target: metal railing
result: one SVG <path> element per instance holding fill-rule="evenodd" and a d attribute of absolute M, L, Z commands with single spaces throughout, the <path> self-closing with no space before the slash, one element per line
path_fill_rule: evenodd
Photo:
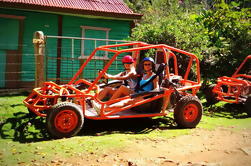
<path fill-rule="evenodd" d="M 88 57 L 91 52 L 100 45 L 106 45 L 124 43 L 130 42 L 132 41 L 106 39 L 86 38 L 79 37 L 59 36 L 43 35 L 43 32 L 34 32 L 33 43 L 27 43 L 17 47 L 22 49 L 7 50 L 3 45 L 0 50 L 0 89 L 15 88 L 26 87 L 33 88 L 41 85 L 45 81 L 53 81 L 59 83 L 67 83 L 78 70 L 80 66 Z M 99 54 L 94 58 L 94 62 L 89 67 L 89 71 L 83 75 L 88 79 L 93 79 L 97 70 L 97 69 L 101 69 L 108 60 L 110 55 L 107 53 Z M 119 59 L 117 59 L 115 67 L 113 68 L 115 73 L 120 70 L 122 66 Z M 0 43 L 1 45 L 6 43 Z"/>
<path fill-rule="evenodd" d="M 89 38 L 74 37 L 58 36 L 51 36 L 47 35 L 49 36 L 45 36 L 45 61 L 46 67 L 45 65 L 46 70 L 45 79 L 47 81 L 55 81 L 58 83 L 65 83 L 71 80 L 72 76 L 76 73 L 83 62 L 84 62 L 96 47 L 103 45 L 108 45 L 112 44 L 127 43 L 132 41 L 118 40 L 105 39 Z M 94 57 L 93 62 L 89 65 L 88 70 L 84 75 L 85 79 L 94 79 L 98 69 L 102 69 L 103 67 L 110 58 L 108 52 L 98 54 Z M 60 47 L 51 45 L 49 40 L 55 39 L 61 43 Z M 112 69 L 119 71 L 123 66 L 119 63 L 120 59 L 115 60 L 116 67 Z M 61 54 L 59 56 L 59 50 Z"/>

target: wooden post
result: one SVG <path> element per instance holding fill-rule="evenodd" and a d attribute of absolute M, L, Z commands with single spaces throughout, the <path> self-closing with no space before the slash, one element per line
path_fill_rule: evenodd
<path fill-rule="evenodd" d="M 42 86 L 44 81 L 45 81 L 44 76 L 44 47 L 45 49 L 44 43 L 45 45 L 44 35 L 42 31 L 36 31 L 33 36 L 34 51 L 35 61 L 35 87 L 40 87 Z"/>

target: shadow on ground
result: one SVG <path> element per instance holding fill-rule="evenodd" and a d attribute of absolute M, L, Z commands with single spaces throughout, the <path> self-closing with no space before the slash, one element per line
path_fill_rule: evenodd
<path fill-rule="evenodd" d="M 79 135 L 103 135 L 116 133 L 135 134 L 143 134 L 148 133 L 156 129 L 160 130 L 169 129 L 178 129 L 172 118 L 168 117 L 160 117 L 158 118 L 141 118 L 123 119 L 103 120 L 92 120 L 86 119 L 84 126 Z"/>
<path fill-rule="evenodd" d="M 136 134 L 143 134 L 151 132 L 154 130 L 179 129 L 172 118 L 168 117 L 156 117 L 154 118 L 139 118 L 125 119 L 103 120 L 93 120 L 85 119 L 83 129 L 79 132 L 78 136 L 87 136 L 106 135 L 115 133 Z M 52 139 L 49 135 L 46 128 L 46 122 L 45 118 L 35 117 L 27 113 L 23 112 L 18 112 L 13 114 L 13 116 L 1 122 L 0 123 L 0 135 L 2 139 L 8 139 L 19 142 L 23 143 L 43 141 Z M 220 106 L 214 105 L 208 107 L 204 107 L 204 115 L 214 117 L 218 117 L 232 119 L 239 119 L 248 118 L 247 114 L 243 112 L 243 105 L 239 104 L 231 104 L 227 103 Z M 20 106 L 20 104 L 14 104 L 10 106 L 12 107 Z"/>
<path fill-rule="evenodd" d="M 12 118 L 9 118 L 3 122 L 0 123 L 0 135 L 2 139 L 9 139 L 23 143 L 34 142 L 48 140 L 49 136 L 45 127 L 45 120 L 44 118 L 36 117 L 33 116 L 28 113 L 20 112 L 16 113 L 14 113 Z"/>
<path fill-rule="evenodd" d="M 218 117 L 232 119 L 242 119 L 247 118 L 249 117 L 245 111 L 244 112 L 244 108 L 243 104 L 237 104 L 227 103 L 225 104 L 221 105 L 223 106 L 212 105 L 208 107 L 205 107 L 205 111 L 206 110 L 204 115 L 207 115 L 213 117 Z"/>
<path fill-rule="evenodd" d="M 172 118 L 168 117 L 156 117 L 154 118 L 139 118 L 125 119 L 103 120 L 93 120 L 85 119 L 83 128 L 78 135 L 81 136 L 88 136 L 105 135 L 117 133 L 134 134 L 143 134 L 151 132 L 157 129 L 159 130 L 174 129 L 179 129 Z M 52 139 L 49 135 L 46 128 L 46 122 L 45 118 L 35 117 L 27 113 L 22 112 L 18 112 L 13 114 L 14 116 L 5 120 L 4 122 L 0 122 L 0 135 L 2 139 L 10 139 L 18 142 L 25 143 L 43 141 Z M 222 106 L 218 107 L 214 105 L 209 107 L 205 107 L 204 115 L 214 117 L 218 117 L 232 119 L 239 119 L 248 118 L 247 114 L 243 112 L 243 106 L 239 104 L 229 104 L 227 103 Z"/>
<path fill-rule="evenodd" d="M 179 129 L 175 125 L 172 118 L 166 117 L 161 117 L 159 118 L 145 118 L 125 119 L 103 120 L 93 120 L 85 119 L 83 128 L 78 135 L 81 136 L 89 136 L 104 135 L 116 133 L 137 134 L 148 133 L 156 129 Z M 2 139 L 10 139 L 22 143 L 36 142 L 48 140 L 53 139 L 49 135 L 46 128 L 46 118 L 36 117 L 33 116 L 28 113 L 20 112 L 18 113 L 14 113 L 14 116 L 5 120 L 4 122 L 0 122 L 0 135 Z"/>

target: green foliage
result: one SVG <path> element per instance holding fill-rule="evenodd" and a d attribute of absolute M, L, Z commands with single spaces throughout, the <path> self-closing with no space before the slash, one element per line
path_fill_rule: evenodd
<path fill-rule="evenodd" d="M 251 46 L 250 48 L 251 38 L 250 21 L 251 15 L 248 1 L 226 1 L 220 0 L 214 1 L 196 0 L 190 1 L 186 0 L 182 1 L 170 0 L 149 0 L 144 3 L 146 1 L 140 0 L 126 0 L 135 12 L 143 13 L 144 15 L 142 20 L 136 24 L 136 26 L 132 31 L 131 40 L 143 41 L 148 43 L 157 44 L 163 43 L 169 45 L 194 53 L 201 59 L 201 71 L 202 77 L 206 80 L 210 79 L 214 80 L 218 77 L 224 75 L 231 75 L 244 58 L 251 52 Z"/>
<path fill-rule="evenodd" d="M 192 52 L 196 54 L 201 58 L 203 54 L 203 50 L 205 50 L 208 44 L 208 38 L 206 29 L 201 24 L 197 22 L 197 17 L 200 17 L 190 9 L 185 7 L 190 7 L 189 2 L 187 5 L 185 2 L 182 4 L 177 1 L 173 0 L 162 0 L 160 1 L 154 0 L 144 9 L 139 10 L 144 12 L 144 16 L 142 20 L 133 30 L 131 40 L 143 41 L 149 43 L 155 44 L 159 44 L 163 43 L 186 50 Z M 194 8 L 195 11 L 198 8 Z"/>
<path fill-rule="evenodd" d="M 203 74 L 208 73 L 208 77 L 214 78 L 222 75 L 231 75 L 235 69 L 251 51 L 250 42 L 251 44 L 251 34 L 250 25 L 251 27 L 250 18 L 251 18 L 250 9 L 246 8 L 240 8 L 238 3 L 233 1 L 229 4 L 227 4 L 223 1 L 220 1 L 213 6 L 215 7 L 211 10 L 205 10 L 197 20 L 202 23 L 204 27 L 208 29 L 208 34 L 210 42 L 208 56 L 204 56 L 204 68 L 207 70 L 202 70 Z M 217 72 L 210 72 L 206 69 L 207 67 L 216 69 Z"/>
<path fill-rule="evenodd" d="M 136 12 L 139 12 L 143 10 L 148 6 L 150 5 L 150 1 L 144 0 L 145 1 L 141 0 L 124 0 L 124 1 L 128 6 L 130 8 Z"/>

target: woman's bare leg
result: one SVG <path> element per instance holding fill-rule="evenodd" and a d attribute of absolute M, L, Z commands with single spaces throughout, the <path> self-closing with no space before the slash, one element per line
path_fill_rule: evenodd
<path fill-rule="evenodd" d="M 133 104 L 139 101 L 141 101 L 144 99 L 141 97 L 136 97 L 138 98 L 130 99 L 126 99 L 116 103 L 114 103 L 106 107 L 106 111 L 110 111 L 116 108 L 120 108 L 125 106 Z"/>
<path fill-rule="evenodd" d="M 163 112 L 165 112 L 169 104 L 170 100 L 170 95 L 163 98 L 163 104 L 161 110 Z"/>
<path fill-rule="evenodd" d="M 108 87 L 104 88 L 104 89 L 99 92 L 101 93 L 99 93 L 97 98 L 100 100 L 102 100 L 106 97 L 108 96 L 112 96 L 116 90 L 113 88 L 111 87 Z"/>
<path fill-rule="evenodd" d="M 133 91 L 125 86 L 123 85 L 122 85 L 117 89 L 119 90 L 116 90 L 110 99 L 111 100 L 124 96 L 126 96 L 132 93 Z"/>

